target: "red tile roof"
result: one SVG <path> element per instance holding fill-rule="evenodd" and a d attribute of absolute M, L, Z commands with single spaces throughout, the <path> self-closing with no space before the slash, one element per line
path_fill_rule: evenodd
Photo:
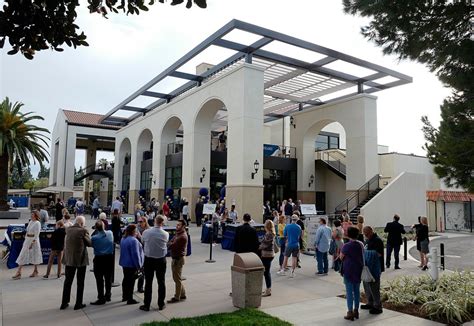
<path fill-rule="evenodd" d="M 108 125 L 100 123 L 100 122 L 104 115 L 92 113 L 83 112 L 68 110 L 63 110 L 64 113 L 69 124 L 94 127 L 112 129 L 120 129 L 119 126 Z"/>
<path fill-rule="evenodd" d="M 428 191 L 426 192 L 427 198 L 427 200 L 434 201 L 439 201 L 437 200 L 448 202 L 465 202 L 474 201 L 474 195 L 473 193 L 458 191 L 449 191 L 437 190 L 435 191 Z"/>

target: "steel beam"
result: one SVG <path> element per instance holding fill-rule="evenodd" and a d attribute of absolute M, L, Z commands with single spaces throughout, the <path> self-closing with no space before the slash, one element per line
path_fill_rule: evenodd
<path fill-rule="evenodd" d="M 144 92 L 152 87 L 169 75 L 170 73 L 175 71 L 186 63 L 211 45 L 213 41 L 220 38 L 224 36 L 235 28 L 235 20 L 232 20 L 210 36 L 202 42 L 157 76 L 136 91 L 120 103 L 106 114 L 103 120 L 118 111 L 119 109 L 133 100 Z"/>
<path fill-rule="evenodd" d="M 412 77 L 403 74 L 393 70 L 384 67 L 349 55 L 309 42 L 281 33 L 274 31 L 255 25 L 238 20 L 234 20 L 235 26 L 238 29 L 266 37 L 309 50 L 317 52 L 339 60 L 341 60 L 376 71 L 383 72 L 396 78 L 404 80 L 407 82 L 412 82 Z"/>
<path fill-rule="evenodd" d="M 169 73 L 169 76 L 178 78 L 185 79 L 189 80 L 196 81 L 200 82 L 202 79 L 203 78 L 197 75 L 187 73 L 176 71 Z"/>
<path fill-rule="evenodd" d="M 172 98 L 172 95 L 168 94 L 162 93 L 151 91 L 144 91 L 142 95 L 145 96 L 153 97 L 158 98 L 167 99 Z"/>

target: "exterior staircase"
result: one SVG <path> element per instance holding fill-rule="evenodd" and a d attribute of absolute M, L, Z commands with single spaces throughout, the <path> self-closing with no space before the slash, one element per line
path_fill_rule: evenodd
<path fill-rule="evenodd" d="M 335 215 L 341 215 L 344 209 L 349 213 L 352 223 L 357 222 L 357 217 L 359 214 L 361 208 L 383 189 L 379 186 L 380 180 L 380 175 L 377 174 L 368 181 L 357 190 L 351 193 L 346 199 L 336 206 L 335 211 Z"/>
<path fill-rule="evenodd" d="M 368 202 L 377 194 L 383 189 L 381 188 L 377 188 L 369 194 L 369 196 L 364 200 L 359 203 L 355 208 L 350 211 L 349 212 L 350 217 L 352 222 L 355 223 L 357 223 L 357 217 L 360 213 L 360 209 Z"/>
<path fill-rule="evenodd" d="M 74 178 L 74 183 L 76 183 L 84 179 L 89 177 L 98 178 L 104 177 L 113 178 L 114 172 L 114 162 L 108 162 L 108 164 L 107 165 L 95 164 L 90 165 L 78 171 L 79 177 Z"/>
<path fill-rule="evenodd" d="M 340 150 L 327 150 L 321 151 L 316 152 L 316 160 L 322 162 L 326 166 L 333 172 L 345 180 L 346 180 L 346 158 L 345 153 Z"/>

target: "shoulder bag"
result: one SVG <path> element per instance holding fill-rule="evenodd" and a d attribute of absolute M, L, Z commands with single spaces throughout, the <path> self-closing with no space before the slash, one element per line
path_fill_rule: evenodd
<path fill-rule="evenodd" d="M 368 267 L 365 263 L 365 258 L 363 245 L 361 243 L 362 251 L 363 263 L 363 267 L 362 271 L 361 278 L 362 281 L 367 283 L 374 282 L 375 280 L 370 271 Z"/>

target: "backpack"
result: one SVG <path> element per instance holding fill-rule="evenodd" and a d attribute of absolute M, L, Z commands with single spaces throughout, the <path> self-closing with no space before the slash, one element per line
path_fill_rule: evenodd
<path fill-rule="evenodd" d="M 336 252 L 336 241 L 333 239 L 331 239 L 329 248 L 328 252 L 330 255 L 334 255 Z"/>

